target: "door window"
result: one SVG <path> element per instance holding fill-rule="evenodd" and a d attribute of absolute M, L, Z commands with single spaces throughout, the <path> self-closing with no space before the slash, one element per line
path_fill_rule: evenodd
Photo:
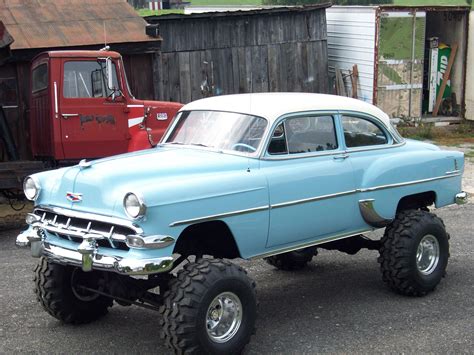
<path fill-rule="evenodd" d="M 106 66 L 106 61 L 69 61 L 64 64 L 64 75 L 63 94 L 65 98 L 102 98 L 107 97 L 114 92 L 107 87 Z M 113 81 L 113 86 L 117 88 L 119 87 L 117 77 L 115 63 L 112 67 Z"/>
<path fill-rule="evenodd" d="M 46 89 L 48 86 L 48 69 L 47 64 L 42 64 L 33 69 L 32 74 L 32 91 L 33 93 Z"/>
<path fill-rule="evenodd" d="M 388 143 L 388 138 L 384 131 L 378 127 L 375 123 L 365 119 L 357 117 L 343 116 L 342 121 L 346 146 L 350 148 L 385 144 Z"/>
<path fill-rule="evenodd" d="M 268 153 L 273 155 L 278 154 L 298 154 L 324 151 L 337 149 L 338 145 L 335 131 L 334 120 L 332 116 L 301 116 L 287 119 L 274 130 L 269 147 Z"/>

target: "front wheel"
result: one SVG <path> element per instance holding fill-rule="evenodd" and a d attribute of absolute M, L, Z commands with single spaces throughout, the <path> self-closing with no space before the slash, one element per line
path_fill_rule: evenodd
<path fill-rule="evenodd" d="M 106 314 L 113 303 L 112 299 L 86 291 L 80 286 L 87 286 L 94 289 L 99 289 L 100 275 L 97 271 L 85 273 L 78 268 L 49 262 L 45 257 L 41 257 L 38 264 L 35 269 L 34 283 L 35 285 L 34 289 L 37 299 L 45 310 L 54 317 L 66 323 L 79 324 L 91 322 L 100 318 Z"/>
<path fill-rule="evenodd" d="M 390 288 L 399 293 L 411 296 L 422 296 L 434 290 L 444 276 L 449 256 L 449 237 L 441 219 L 435 215 L 425 211 L 409 210 L 398 214 L 396 218 L 386 229 L 381 242 L 380 256 L 378 260 L 380 264 L 384 282 L 386 282 Z"/>
<path fill-rule="evenodd" d="M 162 317 L 162 336 L 165 340 L 168 347 L 176 353 L 199 354 L 239 354 L 250 340 L 254 331 L 256 316 L 256 301 L 255 284 L 241 267 L 224 260 L 216 259 L 200 259 L 195 262 L 188 264 L 178 273 L 178 277 L 170 282 L 170 289 L 164 294 L 164 304 L 160 310 Z"/>

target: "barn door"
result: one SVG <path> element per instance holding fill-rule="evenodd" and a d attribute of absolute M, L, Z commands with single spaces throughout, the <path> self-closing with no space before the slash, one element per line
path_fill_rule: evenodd
<path fill-rule="evenodd" d="M 380 15 L 378 49 L 377 89 L 376 100 L 378 106 L 392 117 L 405 118 L 421 117 L 424 48 L 426 12 L 382 12 Z"/>

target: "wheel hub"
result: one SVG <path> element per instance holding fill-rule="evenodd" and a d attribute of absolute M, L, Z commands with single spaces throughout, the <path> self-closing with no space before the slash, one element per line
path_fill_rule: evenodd
<path fill-rule="evenodd" d="M 213 342 L 220 343 L 224 343 L 228 341 L 236 334 L 240 327 L 242 320 L 242 305 L 238 296 L 231 292 L 223 292 L 215 297 L 210 304 L 206 314 L 206 327 L 208 335 Z"/>
<path fill-rule="evenodd" d="M 417 267 L 420 273 L 424 275 L 428 275 L 432 273 L 436 268 L 438 264 L 440 255 L 440 251 L 438 239 L 432 235 L 425 235 L 421 240 L 418 246 L 416 256 L 416 261 Z"/>

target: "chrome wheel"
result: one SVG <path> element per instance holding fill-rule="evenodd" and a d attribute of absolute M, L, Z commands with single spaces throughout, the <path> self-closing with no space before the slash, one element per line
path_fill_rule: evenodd
<path fill-rule="evenodd" d="M 424 275 L 428 275 L 432 273 L 436 268 L 438 264 L 440 256 L 440 250 L 439 243 L 436 237 L 432 235 L 425 235 L 421 240 L 418 246 L 416 256 L 416 261 L 417 267 L 419 272 Z"/>
<path fill-rule="evenodd" d="M 224 343 L 230 340 L 238 331 L 242 322 L 242 304 L 238 296 L 231 292 L 223 292 L 214 298 L 207 310 L 206 317 L 206 326 L 207 332 L 211 340 L 217 343 Z"/>

